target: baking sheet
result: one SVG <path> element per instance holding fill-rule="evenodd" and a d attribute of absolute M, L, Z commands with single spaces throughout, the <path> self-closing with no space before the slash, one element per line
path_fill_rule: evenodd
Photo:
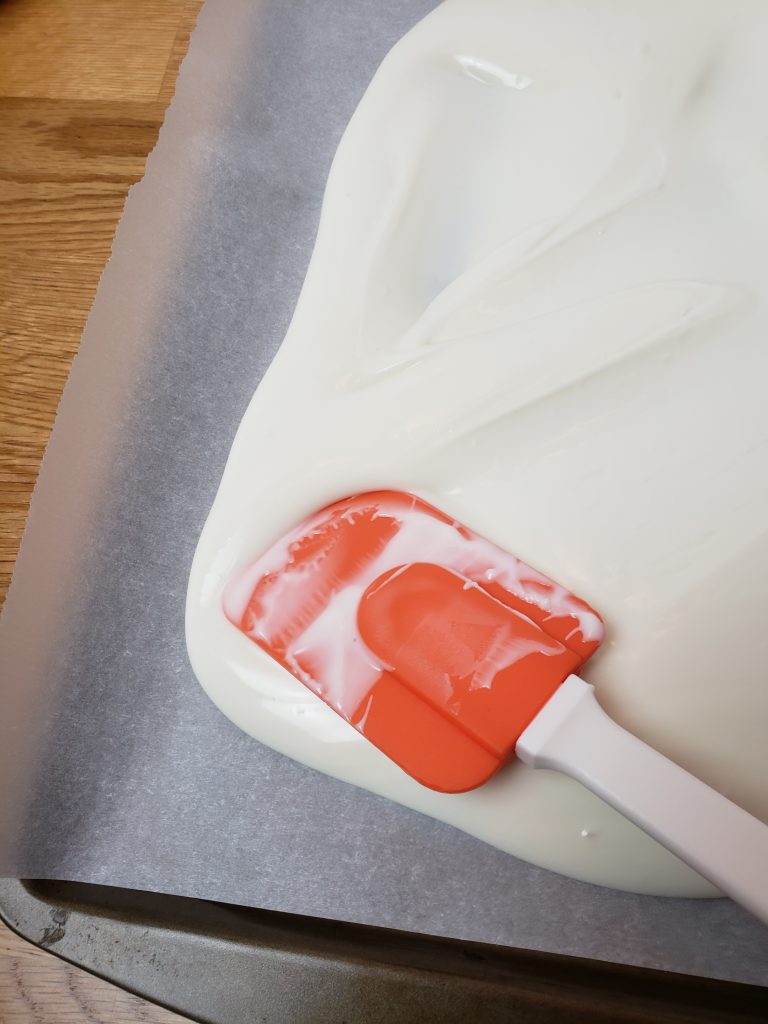
<path fill-rule="evenodd" d="M 308 263 L 329 164 L 342 130 L 385 51 L 434 4 L 434 0 L 207 0 L 179 79 L 177 92 L 143 182 L 132 191 L 57 419 L 0 632 L 4 703 L 0 729 L 0 868 L 7 875 L 78 880 L 169 892 L 461 938 L 553 951 L 768 985 L 768 930 L 729 901 L 690 901 L 640 897 L 579 883 L 522 863 L 451 828 L 293 763 L 242 734 L 215 709 L 196 682 L 185 656 L 183 613 L 188 568 L 237 424 L 286 329 Z"/>

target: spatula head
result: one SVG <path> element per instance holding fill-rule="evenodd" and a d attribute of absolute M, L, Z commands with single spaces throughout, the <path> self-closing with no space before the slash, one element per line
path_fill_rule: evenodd
<path fill-rule="evenodd" d="M 297 526 L 231 581 L 224 593 L 224 610 L 229 620 L 420 783 L 443 792 L 460 792 L 481 785 L 512 756 L 517 738 L 564 679 L 582 665 L 603 639 L 603 623 L 587 604 L 556 583 L 420 499 L 402 492 L 380 491 L 350 497 L 324 509 Z"/>

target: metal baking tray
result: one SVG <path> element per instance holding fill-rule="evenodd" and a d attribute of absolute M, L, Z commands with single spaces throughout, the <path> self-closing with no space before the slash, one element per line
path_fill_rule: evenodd
<path fill-rule="evenodd" d="M 42 948 L 140 996 L 206 1024 L 332 1024 L 392 1024 L 416 1022 L 450 1024 L 475 1020 L 488 1024 L 626 1024 L 768 1022 L 768 989 L 576 958 L 438 938 L 181 897 L 71 882 L 0 879 L 0 915 L 13 930 Z"/>

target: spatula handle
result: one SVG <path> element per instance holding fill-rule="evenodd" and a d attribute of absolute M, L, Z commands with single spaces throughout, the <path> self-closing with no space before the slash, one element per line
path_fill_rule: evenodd
<path fill-rule="evenodd" d="M 593 687 L 575 676 L 570 676 L 543 708 L 517 741 L 516 755 L 529 766 L 556 769 L 581 782 L 759 918 L 768 924 L 768 826 L 617 725 L 609 718 L 595 699 Z"/>

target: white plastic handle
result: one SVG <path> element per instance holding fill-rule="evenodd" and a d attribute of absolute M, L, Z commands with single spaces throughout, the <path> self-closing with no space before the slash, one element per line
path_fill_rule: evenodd
<path fill-rule="evenodd" d="M 569 676 L 517 741 L 516 755 L 528 765 L 559 770 L 581 782 L 763 921 L 768 923 L 768 826 L 617 725 L 599 706 L 592 686 L 575 676 Z"/>

